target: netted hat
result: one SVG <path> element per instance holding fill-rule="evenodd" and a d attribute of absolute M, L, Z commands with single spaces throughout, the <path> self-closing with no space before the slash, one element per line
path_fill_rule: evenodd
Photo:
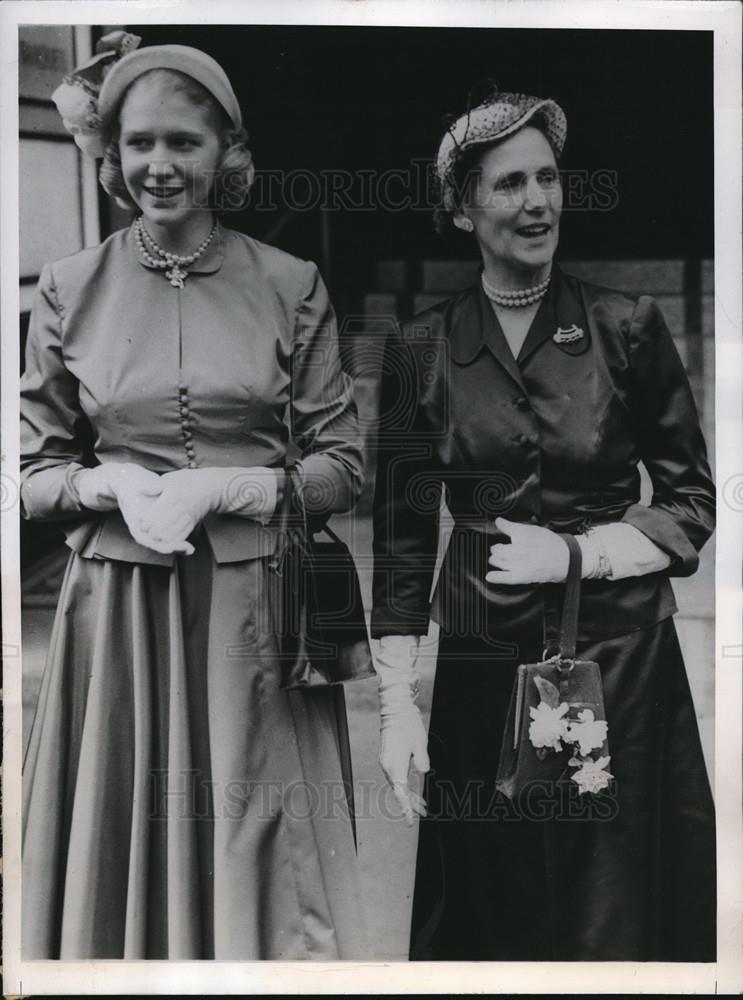
<path fill-rule="evenodd" d="M 465 150 L 504 138 L 518 131 L 536 117 L 541 119 L 547 137 L 557 156 L 561 155 L 567 132 L 567 123 L 565 113 L 554 100 L 519 94 L 501 92 L 496 94 L 459 117 L 447 130 L 441 141 L 436 158 L 436 174 L 442 189 L 445 207 L 451 211 L 455 206 L 453 171 L 458 158 Z"/>

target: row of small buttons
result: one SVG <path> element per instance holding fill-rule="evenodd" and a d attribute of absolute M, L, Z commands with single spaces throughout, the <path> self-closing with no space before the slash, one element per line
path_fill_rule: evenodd
<path fill-rule="evenodd" d="M 190 425 L 190 415 L 188 393 L 187 387 L 180 383 L 178 392 L 181 429 L 189 468 L 196 468 L 196 458 L 193 443 L 193 434 Z"/>

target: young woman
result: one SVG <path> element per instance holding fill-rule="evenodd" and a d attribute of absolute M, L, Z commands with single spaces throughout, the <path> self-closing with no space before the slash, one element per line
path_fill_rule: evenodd
<path fill-rule="evenodd" d="M 246 194 L 254 173 L 237 99 L 221 66 L 196 48 L 166 45 L 130 51 L 108 69 L 96 101 L 87 75 L 83 118 L 68 109 L 69 126 L 89 149 L 101 138 L 103 187 L 136 214 L 132 224 L 94 247 L 44 267 L 33 311 L 23 383 L 22 494 L 25 517 L 66 519 L 71 554 L 62 587 L 24 773 L 23 953 L 29 958 L 326 959 L 368 957 L 357 893 L 353 828 L 330 789 L 347 788 L 345 708 L 335 689 L 285 692 L 267 598 L 267 562 L 277 543 L 272 517 L 281 493 L 290 433 L 302 452 L 297 471 L 305 503 L 319 519 L 352 506 L 360 491 L 362 463 L 350 384 L 340 366 L 333 310 L 317 267 L 225 227 L 215 213 Z M 96 464 L 85 466 L 83 441 L 92 432 Z"/>
<path fill-rule="evenodd" d="M 499 92 L 461 116 L 442 138 L 436 165 L 442 193 L 439 220 L 474 235 L 483 263 L 478 282 L 468 290 L 418 315 L 388 342 L 381 395 L 381 432 L 376 486 L 374 635 L 381 639 L 382 764 L 409 818 L 426 809 L 407 789 L 409 760 L 425 771 L 429 767 L 426 734 L 414 703 L 417 637 L 428 632 L 429 599 L 438 541 L 439 506 L 443 488 L 455 524 L 436 592 L 433 615 L 442 626 L 429 734 L 430 772 L 425 787 L 429 817 L 421 821 L 410 955 L 417 959 L 711 961 L 715 956 L 715 816 L 691 696 L 672 618 L 676 609 L 669 576 L 692 574 L 714 525 L 714 491 L 689 383 L 659 309 L 650 297 L 635 300 L 567 276 L 554 262 L 563 200 L 557 164 L 566 136 L 566 118 L 555 101 Z M 495 780 L 508 705 L 518 664 L 540 661 L 554 635 L 569 551 L 559 533 L 576 534 L 583 556 L 578 657 L 600 663 L 609 729 L 610 773 L 615 777 L 602 799 L 582 798 L 572 783 L 549 807 L 526 800 L 512 803 L 496 792 Z M 641 505 L 639 464 L 642 461 L 653 481 L 650 506 Z"/>

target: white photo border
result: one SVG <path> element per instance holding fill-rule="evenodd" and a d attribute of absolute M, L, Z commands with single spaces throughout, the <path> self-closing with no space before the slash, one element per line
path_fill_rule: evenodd
<path fill-rule="evenodd" d="M 29 3 L 11 0 L 0 7 L 1 80 L 0 135 L 2 142 L 0 220 L 2 298 L 1 469 L 3 496 L 18 483 L 19 261 L 18 163 L 18 25 L 25 24 L 93 25 L 126 23 L 307 25 L 682 30 L 712 31 L 714 42 L 716 480 L 719 493 L 716 545 L 716 684 L 715 791 L 718 831 L 718 962 L 707 964 L 647 963 L 479 963 L 162 962 L 158 961 L 26 962 L 20 959 L 20 779 L 22 747 L 20 554 L 17 504 L 4 503 L 1 523 L 4 693 L 4 891 L 3 950 L 6 994 L 118 994 L 429 993 L 739 993 L 743 988 L 743 848 L 741 731 L 743 639 L 741 585 L 743 558 L 743 472 L 741 314 L 741 5 L 727 0 L 631 0 L 620 5 L 612 0 L 517 0 L 319 0 L 213 0 L 208 4 L 183 0 L 69 0 Z"/>

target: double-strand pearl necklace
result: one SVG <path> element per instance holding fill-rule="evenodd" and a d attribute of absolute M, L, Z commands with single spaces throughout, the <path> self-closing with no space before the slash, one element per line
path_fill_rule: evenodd
<path fill-rule="evenodd" d="M 190 255 L 179 255 L 163 250 L 149 233 L 147 233 L 141 216 L 135 221 L 135 237 L 139 250 L 146 261 L 153 267 L 164 270 L 166 276 L 173 287 L 183 289 L 185 280 L 189 274 L 186 268 L 201 258 L 215 235 L 217 227 L 216 221 L 209 234 L 196 250 Z"/>
<path fill-rule="evenodd" d="M 514 291 L 505 291 L 494 288 L 487 282 L 483 273 L 481 277 L 482 287 L 487 297 L 496 304 L 508 308 L 515 308 L 528 306 L 542 299 L 546 293 L 551 278 L 551 274 L 541 283 L 533 287 Z"/>

